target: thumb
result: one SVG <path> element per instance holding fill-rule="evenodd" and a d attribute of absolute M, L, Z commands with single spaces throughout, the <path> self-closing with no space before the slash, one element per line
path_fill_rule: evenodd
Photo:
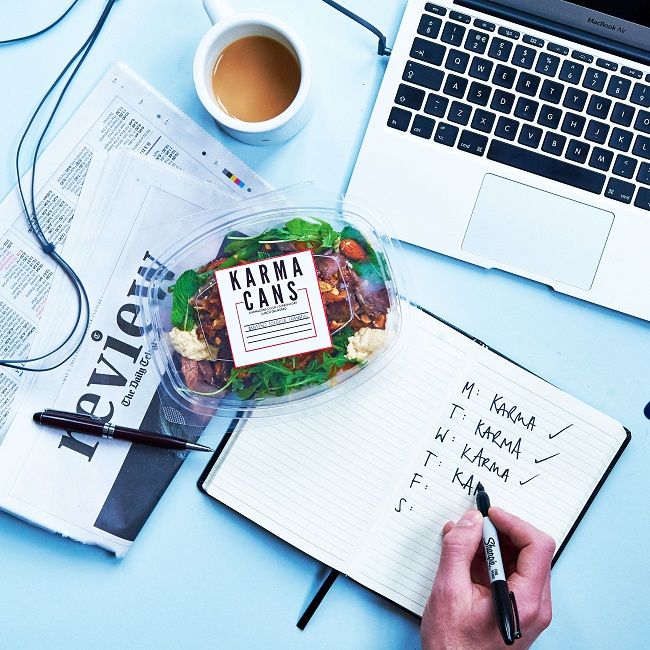
<path fill-rule="evenodd" d="M 482 536 L 482 516 L 477 509 L 469 509 L 458 522 L 443 538 L 438 570 L 436 575 L 435 582 L 451 591 L 458 592 L 462 590 L 471 590 L 472 586 L 470 571 L 471 564 L 481 542 Z"/>

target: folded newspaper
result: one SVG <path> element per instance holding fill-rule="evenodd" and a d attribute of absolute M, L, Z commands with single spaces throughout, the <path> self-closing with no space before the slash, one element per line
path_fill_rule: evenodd
<path fill-rule="evenodd" d="M 92 322 L 87 336 L 74 359 L 57 370 L 39 375 L 0 368 L 0 507 L 35 524 L 86 543 L 99 545 L 123 557 L 183 461 L 184 454 L 45 429 L 32 421 L 32 413 L 49 407 L 89 413 L 127 425 L 198 437 L 207 422 L 180 413 L 162 399 L 139 318 L 139 295 L 143 286 L 142 271 L 176 235 L 181 217 L 266 191 L 269 187 L 237 158 L 121 63 L 114 65 L 39 159 L 37 186 L 37 212 L 65 258 L 79 270 L 90 297 Z M 68 328 L 70 289 L 61 273 L 41 252 L 27 231 L 16 190 L 0 203 L 0 323 L 0 342 L 4 357 L 21 357 L 47 350 Z"/>

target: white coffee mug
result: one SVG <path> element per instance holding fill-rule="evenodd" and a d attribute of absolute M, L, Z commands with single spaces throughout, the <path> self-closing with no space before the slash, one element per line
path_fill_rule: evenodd
<path fill-rule="evenodd" d="M 203 0 L 203 5 L 213 25 L 200 42 L 194 58 L 193 74 L 196 90 L 203 105 L 221 127 L 233 137 L 248 144 L 265 145 L 281 143 L 296 135 L 306 124 L 313 110 L 312 70 L 308 53 L 300 37 L 289 27 L 272 16 L 255 13 L 234 13 L 225 0 Z M 274 118 L 259 122 L 245 122 L 227 114 L 217 102 L 212 89 L 212 75 L 218 57 L 229 44 L 243 37 L 254 35 L 272 37 L 293 51 L 299 63 L 301 79 L 297 94 L 287 109 Z"/>

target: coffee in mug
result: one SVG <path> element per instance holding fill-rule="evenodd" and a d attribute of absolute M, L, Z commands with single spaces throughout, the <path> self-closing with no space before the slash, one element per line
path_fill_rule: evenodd
<path fill-rule="evenodd" d="M 212 89 L 216 100 L 223 111 L 230 116 L 239 120 L 251 123 L 269 120 L 283 113 L 291 104 L 297 95 L 301 80 L 301 72 L 298 59 L 288 47 L 274 38 L 262 35 L 250 35 L 238 39 L 227 45 L 217 58 L 212 75 Z"/>

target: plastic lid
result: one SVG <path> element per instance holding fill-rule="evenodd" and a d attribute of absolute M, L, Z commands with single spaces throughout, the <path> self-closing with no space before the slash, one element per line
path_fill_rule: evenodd
<path fill-rule="evenodd" d="M 396 246 L 368 209 L 347 200 L 327 197 L 311 189 L 292 196 L 277 192 L 237 204 L 224 211 L 210 211 L 183 220 L 182 229 L 189 233 L 148 268 L 149 289 L 141 299 L 153 358 L 165 389 L 178 404 L 195 412 L 232 418 L 252 410 L 259 417 L 303 408 L 355 389 L 377 372 L 395 352 L 403 317 L 393 260 Z"/>

